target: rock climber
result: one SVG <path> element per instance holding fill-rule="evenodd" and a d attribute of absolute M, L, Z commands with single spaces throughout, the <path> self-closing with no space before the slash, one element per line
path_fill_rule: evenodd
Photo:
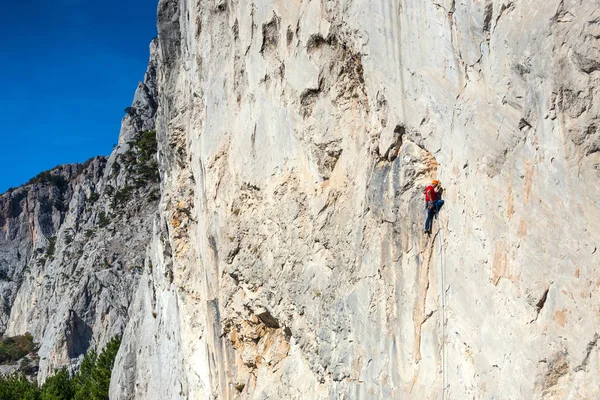
<path fill-rule="evenodd" d="M 445 202 L 440 198 L 442 197 L 443 189 L 439 180 L 433 180 L 431 184 L 426 187 L 425 192 L 426 209 L 428 214 L 425 226 L 425 233 L 431 234 L 432 221 L 435 216 L 437 219 L 437 214 Z"/>

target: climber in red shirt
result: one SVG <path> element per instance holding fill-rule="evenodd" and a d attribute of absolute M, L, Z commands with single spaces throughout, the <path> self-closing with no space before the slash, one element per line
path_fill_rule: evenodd
<path fill-rule="evenodd" d="M 431 227 L 433 218 L 437 216 L 438 211 L 440 210 L 444 203 L 444 202 L 441 198 L 443 189 L 439 180 L 433 180 L 431 185 L 427 186 L 425 190 L 425 195 L 426 207 L 428 215 L 425 226 L 425 233 L 431 234 Z"/>

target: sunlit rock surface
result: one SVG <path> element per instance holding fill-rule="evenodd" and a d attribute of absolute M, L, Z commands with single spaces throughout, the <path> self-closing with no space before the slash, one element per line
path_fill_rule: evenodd
<path fill-rule="evenodd" d="M 600 175 L 599 98 L 600 6 L 596 0 L 470 1 L 445 0 L 215 1 L 160 0 L 158 13 L 157 110 L 161 195 L 151 243 L 111 383 L 113 399 L 423 399 L 483 399 L 588 399 L 600 397 L 599 314 Z M 423 188 L 433 176 L 443 181 L 446 202 L 430 239 L 423 235 Z"/>

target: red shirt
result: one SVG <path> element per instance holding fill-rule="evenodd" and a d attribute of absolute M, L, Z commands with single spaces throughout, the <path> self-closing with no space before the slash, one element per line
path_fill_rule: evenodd
<path fill-rule="evenodd" d="M 426 187 L 425 192 L 425 198 L 426 202 L 430 202 L 438 200 L 438 193 L 436 193 L 434 187 L 431 185 L 430 185 Z"/>

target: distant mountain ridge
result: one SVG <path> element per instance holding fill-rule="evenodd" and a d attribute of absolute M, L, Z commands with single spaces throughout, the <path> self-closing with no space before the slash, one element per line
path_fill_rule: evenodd
<path fill-rule="evenodd" d="M 39 347 L 39 380 L 43 381 L 54 369 L 64 366 L 75 369 L 89 349 L 103 347 L 114 335 L 122 333 L 128 320 L 128 308 L 141 271 L 144 267 L 144 254 L 150 238 L 159 195 L 159 177 L 156 156 L 157 148 L 154 120 L 157 105 L 153 88 L 155 47 L 153 42 L 148 70 L 145 80 L 139 84 L 133 102 L 137 112 L 127 114 L 123 120 L 119 144 L 109 157 L 95 157 L 81 164 L 62 165 L 39 174 L 20 187 L 10 189 L 0 197 L 0 273 L 4 278 L 0 280 L 0 332 L 5 338 L 30 332 Z"/>

